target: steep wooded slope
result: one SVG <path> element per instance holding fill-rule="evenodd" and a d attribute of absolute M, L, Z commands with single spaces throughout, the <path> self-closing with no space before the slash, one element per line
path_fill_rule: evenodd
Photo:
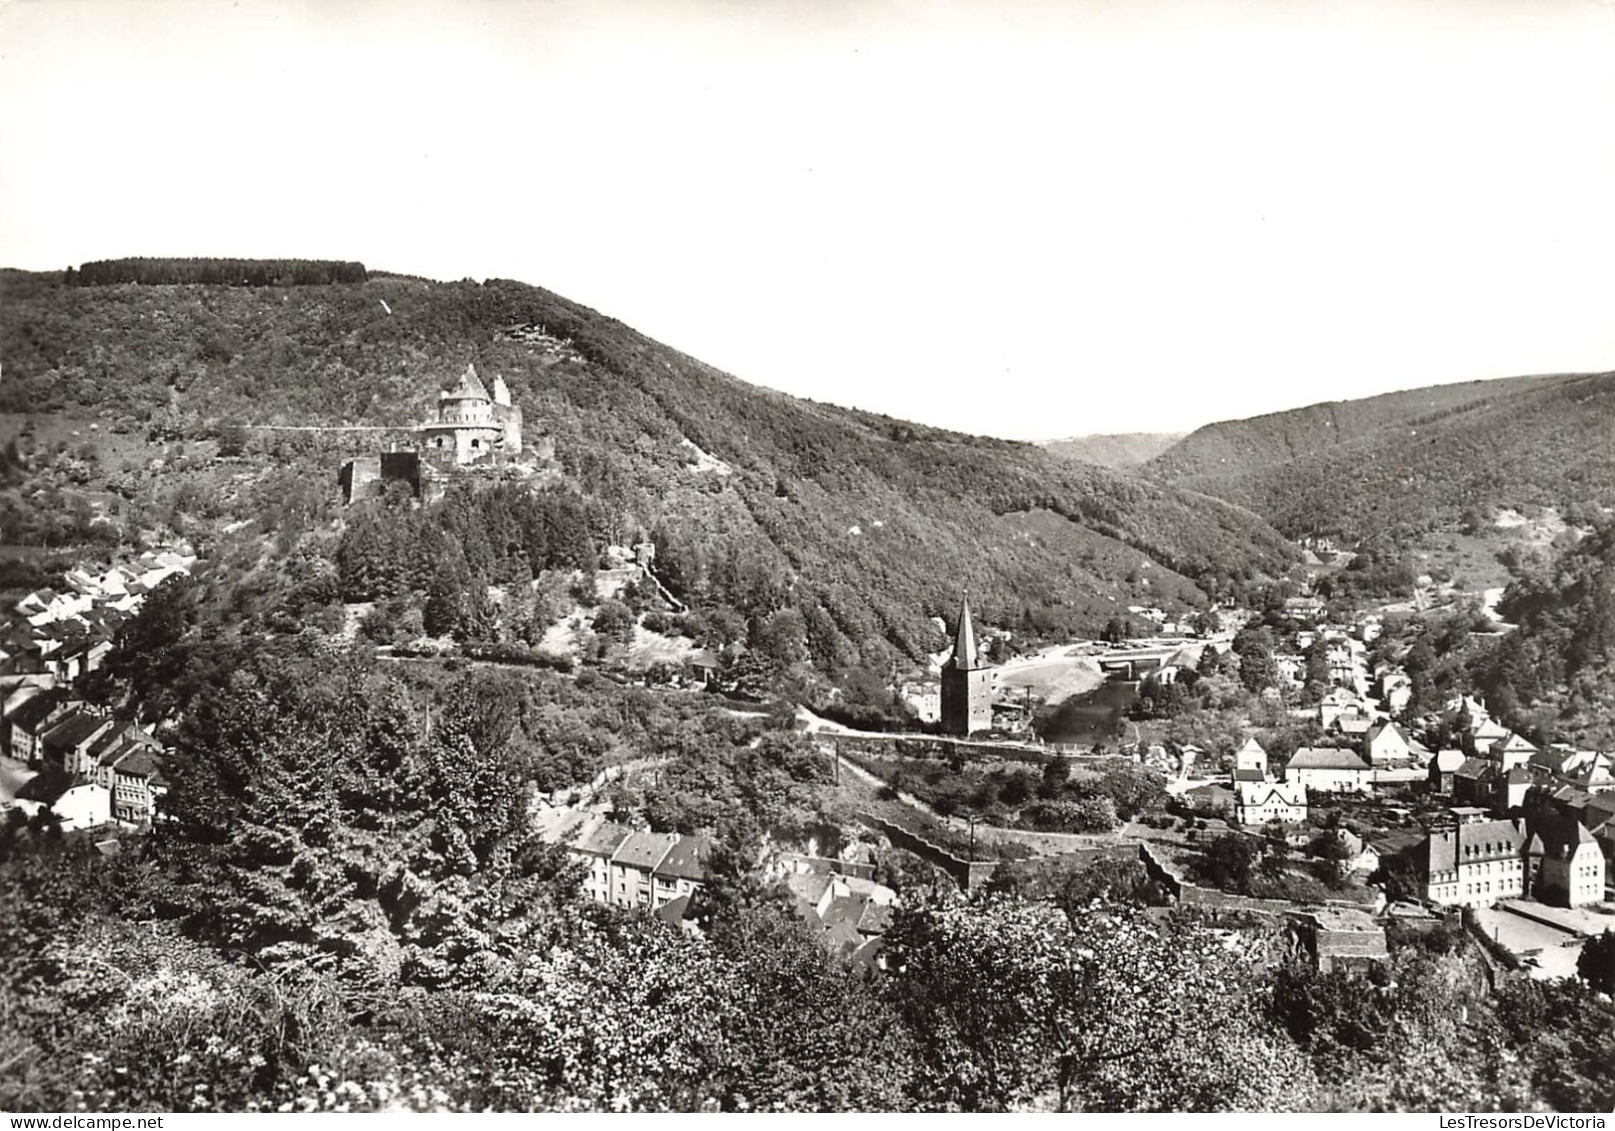
<path fill-rule="evenodd" d="M 1272 528 L 1241 509 L 1169 485 L 1054 459 L 1033 445 L 978 438 L 801 400 L 745 384 L 557 295 L 512 281 L 441 283 L 379 273 L 363 284 L 287 287 L 118 285 L 68 288 L 52 277 L 6 275 L 0 342 L 5 374 L 0 411 L 94 413 L 107 422 L 172 437 L 207 436 L 234 424 L 405 423 L 417 420 L 467 362 L 504 377 L 526 415 L 528 436 L 550 435 L 568 482 L 613 518 L 598 540 L 624 541 L 649 531 L 659 544 L 658 567 L 694 605 L 732 605 L 747 615 L 793 606 L 805 613 L 818 657 L 830 667 L 881 662 L 891 647 L 912 657 L 941 643 L 927 618 L 953 609 L 964 585 L 989 623 L 1042 628 L 1092 625 L 1128 599 L 1199 602 L 1202 589 L 1282 569 L 1290 551 Z"/>
<path fill-rule="evenodd" d="M 1367 538 L 1380 533 L 1411 534 L 1453 526 L 1466 510 L 1528 505 L 1615 505 L 1615 374 L 1518 378 L 1421 389 L 1357 401 L 1333 403 L 1203 427 L 1146 465 L 1153 475 L 1252 508 L 1288 534 L 1325 533 Z"/>

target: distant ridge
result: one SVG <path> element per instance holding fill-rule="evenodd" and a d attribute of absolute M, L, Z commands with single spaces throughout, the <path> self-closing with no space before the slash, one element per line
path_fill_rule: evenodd
<path fill-rule="evenodd" d="M 1162 454 L 1184 437 L 1186 433 L 1146 433 L 1094 434 L 1038 442 L 1040 446 L 1057 458 L 1116 468 L 1139 466 Z"/>
<path fill-rule="evenodd" d="M 1286 534 L 1327 533 L 1357 537 L 1450 528 L 1465 510 L 1523 505 L 1615 504 L 1615 373 L 1532 376 L 1435 386 L 1352 401 L 1333 402 L 1202 427 L 1144 465 L 1151 475 L 1256 510 Z"/>

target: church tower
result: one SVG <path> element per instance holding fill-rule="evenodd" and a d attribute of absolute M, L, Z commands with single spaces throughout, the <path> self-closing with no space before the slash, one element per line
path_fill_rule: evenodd
<path fill-rule="evenodd" d="M 962 736 L 991 729 L 992 669 L 986 665 L 976 640 L 967 595 L 962 600 L 951 657 L 943 664 L 941 679 L 941 731 L 948 734 Z"/>

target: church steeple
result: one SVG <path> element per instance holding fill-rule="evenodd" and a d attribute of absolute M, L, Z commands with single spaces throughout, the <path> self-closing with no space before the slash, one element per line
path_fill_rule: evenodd
<path fill-rule="evenodd" d="M 982 666 L 975 636 L 968 599 L 968 590 L 962 596 L 961 608 L 956 629 L 952 655 L 949 662 L 958 670 L 974 670 Z"/>

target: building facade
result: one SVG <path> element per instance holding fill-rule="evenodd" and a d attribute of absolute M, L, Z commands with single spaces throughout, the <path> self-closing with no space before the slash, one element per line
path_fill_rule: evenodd
<path fill-rule="evenodd" d="M 1454 809 L 1453 823 L 1431 830 L 1422 847 L 1422 867 L 1427 900 L 1438 905 L 1476 908 L 1493 906 L 1500 899 L 1521 897 L 1528 891 L 1523 834 L 1514 821 L 1487 819 L 1484 811 L 1476 809 Z"/>
<path fill-rule="evenodd" d="M 1285 769 L 1286 781 L 1303 784 L 1309 792 L 1355 792 L 1366 793 L 1372 790 L 1373 768 L 1351 749 L 1300 748 L 1292 756 Z"/>
<path fill-rule="evenodd" d="M 1308 804 L 1306 787 L 1298 783 L 1264 782 L 1241 782 L 1235 784 L 1236 804 L 1236 819 L 1240 824 L 1249 826 L 1262 825 L 1270 822 L 1297 823 L 1306 820 Z"/>

